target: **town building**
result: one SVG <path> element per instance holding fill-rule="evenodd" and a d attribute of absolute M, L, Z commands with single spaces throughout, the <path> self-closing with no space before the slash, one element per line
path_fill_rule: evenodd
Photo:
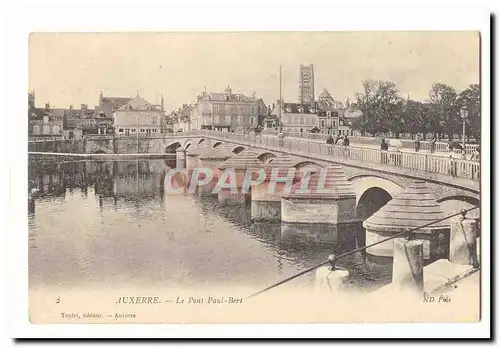
<path fill-rule="evenodd" d="M 63 117 L 54 112 L 49 103 L 45 103 L 45 108 L 36 108 L 35 92 L 31 90 L 28 94 L 28 136 L 51 136 L 60 137 L 63 129 Z"/>
<path fill-rule="evenodd" d="M 229 85 L 224 92 L 207 92 L 206 90 L 197 97 L 196 103 L 183 105 L 180 109 L 171 114 L 170 117 L 174 122 L 176 129 L 185 131 L 201 129 L 209 129 L 221 131 L 233 131 L 238 132 L 253 129 L 259 126 L 266 116 L 267 112 L 267 107 L 262 99 L 257 99 L 254 92 L 252 96 L 239 93 L 233 93 Z"/>
<path fill-rule="evenodd" d="M 101 90 L 99 98 L 99 106 L 95 108 L 98 115 L 104 114 L 105 118 L 113 118 L 113 113 L 118 109 L 132 100 L 134 98 L 126 97 L 105 97 Z"/>
<path fill-rule="evenodd" d="M 279 108 L 279 100 L 273 107 L 270 113 L 270 117 L 266 117 L 266 129 L 275 122 L 283 132 L 300 134 L 301 133 L 307 133 L 318 127 L 318 115 L 315 103 L 310 104 L 290 103 L 283 103 L 280 114 Z"/>
<path fill-rule="evenodd" d="M 115 134 L 128 136 L 131 135 L 135 136 L 140 135 L 153 135 L 162 133 L 163 129 L 162 125 L 165 114 L 162 109 L 140 97 L 138 92 L 136 97 L 130 100 L 115 110 L 113 115 L 114 121 L 114 130 Z"/>

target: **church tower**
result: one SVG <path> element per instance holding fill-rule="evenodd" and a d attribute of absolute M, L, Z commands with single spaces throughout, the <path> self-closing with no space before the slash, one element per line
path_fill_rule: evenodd
<path fill-rule="evenodd" d="M 302 65 L 301 63 L 299 70 L 299 93 L 298 102 L 302 104 L 309 104 L 313 102 L 315 98 L 314 87 L 314 69 L 313 65 Z"/>

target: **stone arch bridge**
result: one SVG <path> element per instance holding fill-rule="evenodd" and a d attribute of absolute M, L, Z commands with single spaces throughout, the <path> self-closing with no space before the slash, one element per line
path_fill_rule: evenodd
<path fill-rule="evenodd" d="M 223 134 L 211 134 L 203 135 L 199 134 L 185 135 L 173 135 L 165 140 L 165 148 L 172 152 L 181 147 L 188 149 L 192 146 L 203 143 L 215 147 L 225 144 L 232 146 L 236 149 L 255 148 L 271 151 L 275 153 L 289 153 L 294 156 L 301 157 L 309 163 L 325 166 L 331 163 L 341 164 L 348 178 L 352 183 L 356 192 L 358 214 L 368 217 L 402 191 L 414 181 L 425 181 L 447 214 L 454 214 L 462 209 L 480 205 L 480 194 L 479 181 L 470 180 L 416 170 L 409 170 L 405 168 L 393 168 L 389 166 L 383 166 L 378 163 L 362 163 L 351 161 L 345 158 L 338 158 L 334 156 L 325 156 L 311 152 L 307 154 L 291 149 L 278 149 L 273 146 L 252 141 L 252 137 L 246 137 L 239 135 Z M 474 217 L 479 217 L 479 209 L 468 213 Z"/>
<path fill-rule="evenodd" d="M 427 182 L 443 209 L 451 214 L 468 207 L 480 205 L 480 189 L 479 180 L 474 180 L 469 177 L 462 177 L 452 176 L 425 170 L 428 164 L 441 166 L 440 163 L 425 161 L 425 168 L 414 169 L 388 165 L 373 160 L 373 156 L 381 156 L 378 150 L 349 148 L 349 151 L 356 152 L 357 159 L 348 158 L 353 156 L 340 156 L 336 154 L 325 153 L 320 147 L 324 144 L 311 143 L 306 140 L 279 140 L 275 137 L 253 136 L 228 133 L 198 131 L 198 132 L 136 138 L 131 136 L 127 137 L 101 136 L 86 136 L 83 142 L 83 152 L 112 154 L 117 153 L 152 153 L 156 154 L 175 153 L 178 148 L 188 149 L 193 146 L 204 143 L 208 146 L 215 147 L 225 144 L 233 146 L 233 152 L 237 153 L 249 147 L 280 153 L 288 153 L 302 158 L 306 161 L 323 166 L 329 163 L 337 163 L 342 165 L 348 178 L 353 184 L 357 194 L 357 204 L 360 214 L 369 215 L 372 210 L 376 210 L 414 181 L 421 180 Z M 416 156 L 425 156 L 406 153 L 402 161 L 406 164 L 414 162 Z M 36 144 L 28 144 L 31 151 L 50 151 L 45 143 L 42 150 Z M 64 144 L 54 144 L 52 151 L 57 152 L 71 152 L 75 151 L 64 151 Z M 472 215 L 479 215 L 478 209 Z M 476 176 L 479 170 L 477 166 Z"/>

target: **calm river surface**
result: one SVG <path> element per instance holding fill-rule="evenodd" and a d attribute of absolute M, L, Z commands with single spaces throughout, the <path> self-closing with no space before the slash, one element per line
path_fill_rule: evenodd
<path fill-rule="evenodd" d="M 29 205 L 29 276 L 30 287 L 64 286 L 70 288 L 93 286 L 111 288 L 126 286 L 160 286 L 188 287 L 211 286 L 251 286 L 257 289 L 265 287 L 325 260 L 333 252 L 338 253 L 352 249 L 356 246 L 324 243 L 318 235 L 297 227 L 295 233 L 282 233 L 281 223 L 252 223 L 250 216 L 250 205 L 219 203 L 216 196 L 202 197 L 195 195 L 172 195 L 164 191 L 163 181 L 166 171 L 175 166 L 175 160 L 104 161 L 52 162 L 30 160 L 29 169 L 30 187 L 38 189 L 33 204 Z M 390 266 L 374 264 L 358 253 L 341 261 L 339 265 L 350 270 L 352 289 L 373 289 L 390 282 Z M 313 272 L 307 276 L 301 277 L 285 286 L 311 286 L 314 276 Z"/>

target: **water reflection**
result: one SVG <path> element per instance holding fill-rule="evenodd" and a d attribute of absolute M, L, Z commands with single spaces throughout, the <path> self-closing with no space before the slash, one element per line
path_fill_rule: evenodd
<path fill-rule="evenodd" d="M 60 284 L 75 286 L 94 282 L 100 285 L 125 283 L 174 285 L 229 284 L 266 286 L 323 261 L 332 253 L 338 254 L 356 247 L 357 226 L 330 227 L 290 225 L 268 222 L 252 222 L 250 204 L 218 199 L 217 195 L 183 193 L 172 195 L 165 191 L 165 176 L 175 165 L 175 157 L 170 160 L 48 162 L 31 160 L 29 167 L 29 206 L 30 284 Z M 355 288 L 373 288 L 390 281 L 390 265 L 374 265 L 366 260 L 364 255 L 358 253 L 342 260 L 338 264 L 351 272 L 351 280 Z M 299 281 L 311 284 L 314 276 L 312 272 Z"/>

